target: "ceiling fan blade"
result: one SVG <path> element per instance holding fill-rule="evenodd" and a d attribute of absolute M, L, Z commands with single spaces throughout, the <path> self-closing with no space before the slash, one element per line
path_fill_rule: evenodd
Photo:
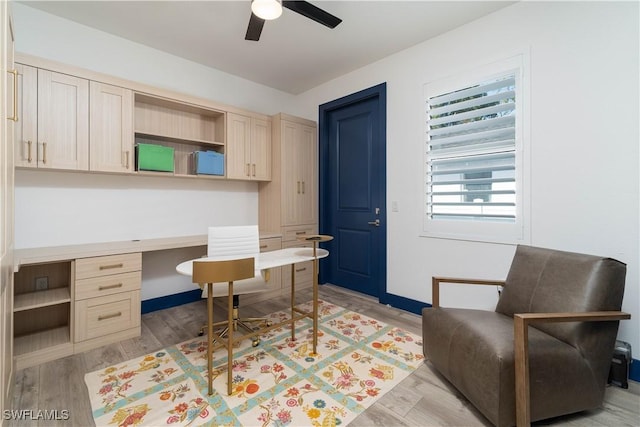
<path fill-rule="evenodd" d="M 251 15 L 247 30 L 245 37 L 245 40 L 258 41 L 260 37 L 265 21 L 264 19 L 258 17 L 251 12 Z"/>
<path fill-rule="evenodd" d="M 317 22 L 330 28 L 334 28 L 343 21 L 341 19 L 321 9 L 306 1 L 283 1 L 282 6 L 302 15 Z"/>

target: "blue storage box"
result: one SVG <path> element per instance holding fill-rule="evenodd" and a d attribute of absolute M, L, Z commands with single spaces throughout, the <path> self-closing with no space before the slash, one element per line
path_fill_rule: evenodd
<path fill-rule="evenodd" d="M 195 158 L 195 174 L 216 175 L 224 175 L 224 154 L 213 151 L 196 151 L 194 156 Z"/>

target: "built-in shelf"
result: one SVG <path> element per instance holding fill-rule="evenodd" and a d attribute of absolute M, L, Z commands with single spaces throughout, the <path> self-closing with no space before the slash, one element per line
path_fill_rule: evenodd
<path fill-rule="evenodd" d="M 216 148 L 223 149 L 225 144 L 224 142 L 198 139 L 190 138 L 192 139 L 186 139 L 183 137 L 175 135 L 163 134 L 149 132 L 147 131 L 135 130 L 135 136 L 138 138 L 142 138 L 152 140 L 159 142 L 166 142 L 170 143 L 194 145 L 200 147 L 209 145 L 214 151 Z"/>
<path fill-rule="evenodd" d="M 16 357 L 16 368 L 20 369 L 73 354 L 73 344 L 71 337 L 72 272 L 73 260 L 62 261 L 27 265 L 17 271 L 14 275 L 14 304 L 13 308 L 14 326 L 14 353 Z"/>
<path fill-rule="evenodd" d="M 144 94 L 136 93 L 134 97 L 135 111 L 134 118 L 135 142 L 161 145 L 172 148 L 174 152 L 174 176 L 185 176 L 202 177 L 194 173 L 192 165 L 192 153 L 196 151 L 215 151 L 225 155 L 225 112 L 214 110 Z M 167 177 L 172 174 L 162 174 Z"/>
<path fill-rule="evenodd" d="M 68 326 L 64 326 L 48 330 L 41 331 L 34 333 L 17 337 L 14 340 L 14 355 L 19 356 L 44 351 L 54 351 L 54 347 L 71 345 L 70 334 L 70 330 Z"/>
<path fill-rule="evenodd" d="M 21 294 L 15 296 L 14 303 L 14 312 L 28 310 L 55 305 L 71 301 L 70 288 L 66 287 L 64 288 L 60 288 L 44 290 Z"/>

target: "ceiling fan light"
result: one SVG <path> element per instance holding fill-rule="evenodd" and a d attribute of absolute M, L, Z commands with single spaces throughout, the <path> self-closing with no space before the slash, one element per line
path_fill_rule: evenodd
<path fill-rule="evenodd" d="M 254 14 L 260 18 L 267 20 L 272 20 L 278 18 L 282 13 L 282 6 L 280 0 L 252 0 L 251 9 Z"/>

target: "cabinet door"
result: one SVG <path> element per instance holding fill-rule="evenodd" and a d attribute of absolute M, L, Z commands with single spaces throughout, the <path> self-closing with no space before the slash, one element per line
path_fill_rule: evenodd
<path fill-rule="evenodd" d="M 89 126 L 89 116 L 88 112 L 89 90 L 88 80 L 46 70 L 38 69 L 38 168 L 48 168 L 78 170 L 88 170 L 89 162 L 88 150 Z"/>
<path fill-rule="evenodd" d="M 131 90 L 98 82 L 90 81 L 90 136 L 89 140 L 90 170 L 94 171 L 117 172 L 133 172 L 133 94 Z"/>
<path fill-rule="evenodd" d="M 282 204 L 282 226 L 317 223 L 317 155 L 316 132 L 315 128 L 297 123 L 282 121 Z"/>
<path fill-rule="evenodd" d="M 298 129 L 295 123 L 281 121 L 281 154 L 282 204 L 282 226 L 298 224 L 298 199 L 301 193 L 301 182 L 298 173 L 299 164 L 297 159 L 299 147 L 297 140 Z"/>
<path fill-rule="evenodd" d="M 251 151 L 252 179 L 256 180 L 267 181 L 271 180 L 271 165 L 272 161 L 271 152 L 271 121 L 261 119 L 251 118 Z"/>
<path fill-rule="evenodd" d="M 230 179 L 242 179 L 246 180 L 251 179 L 250 151 L 251 139 L 251 118 L 246 116 L 231 113 L 227 113 L 227 141 L 225 150 L 226 162 L 226 176 Z"/>
<path fill-rule="evenodd" d="M 297 207 L 297 223 L 302 224 L 317 223 L 317 191 L 318 181 L 317 164 L 318 162 L 316 129 L 309 126 L 301 125 L 299 131 L 298 161 L 300 166 L 299 171 L 299 176 L 302 183 L 301 193 L 298 198 Z"/>
<path fill-rule="evenodd" d="M 18 116 L 19 120 L 15 123 L 15 165 L 22 167 L 37 167 L 37 102 L 37 68 L 20 64 L 16 64 L 16 69 L 18 72 Z"/>

